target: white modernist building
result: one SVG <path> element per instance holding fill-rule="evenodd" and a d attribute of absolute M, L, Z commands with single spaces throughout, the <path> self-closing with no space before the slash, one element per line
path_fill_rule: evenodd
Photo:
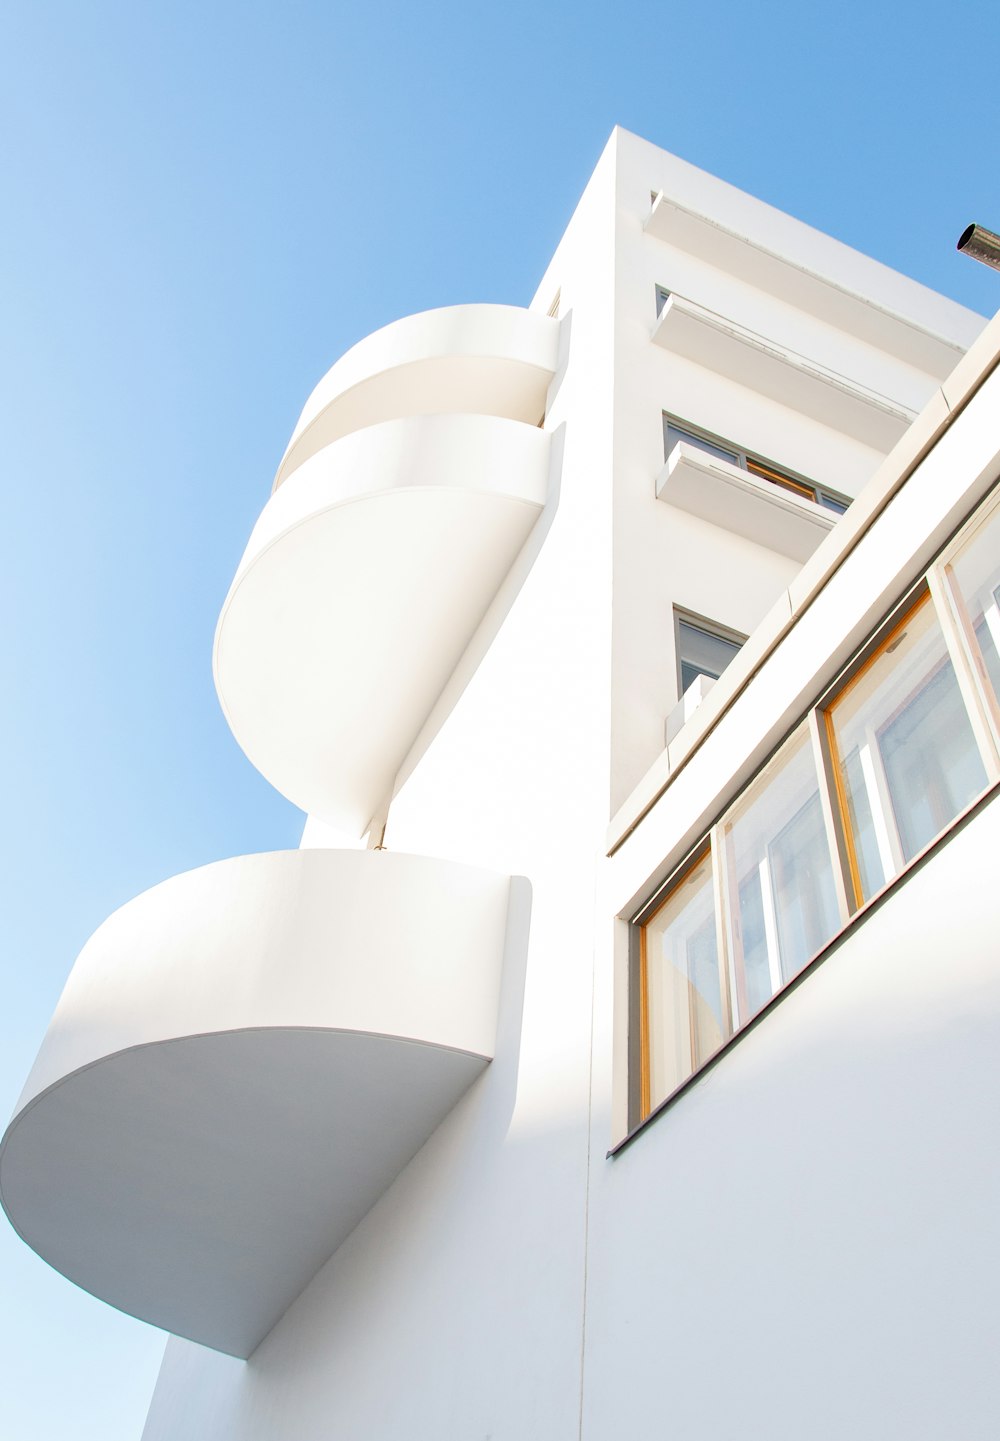
<path fill-rule="evenodd" d="M 994 1441 L 998 1408 L 993 1270 L 1000 1245 L 995 1111 L 1000 1080 L 1000 974 L 996 890 L 1000 830 L 1000 328 L 629 134 L 616 130 L 529 308 L 470 305 L 408 317 L 369 337 L 336 363 L 308 400 L 221 612 L 213 661 L 220 699 L 236 739 L 261 772 L 309 815 L 300 850 L 228 859 L 164 882 L 112 915 L 81 953 L 0 1150 L 0 1193 L 11 1222 L 34 1249 L 83 1288 L 171 1332 L 145 1441 L 594 1440 L 633 1437 Z"/>

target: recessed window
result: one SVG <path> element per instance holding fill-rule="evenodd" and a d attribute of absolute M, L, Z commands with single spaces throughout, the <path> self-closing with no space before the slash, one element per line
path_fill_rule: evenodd
<path fill-rule="evenodd" d="M 730 1032 L 725 979 L 719 960 L 711 856 L 705 851 L 683 873 L 641 928 L 641 1104 L 644 1115 L 663 1101 L 718 1049 Z"/>
<path fill-rule="evenodd" d="M 749 473 L 772 484 L 838 513 L 844 513 L 850 504 L 849 498 L 805 479 L 788 473 L 732 444 L 683 423 L 663 413 L 665 457 L 668 461 L 677 444 L 683 443 L 735 465 Z"/>
<path fill-rule="evenodd" d="M 887 883 L 985 787 L 987 777 L 948 651 L 929 596 L 925 595 L 899 622 L 825 713 L 846 822 L 853 888 L 859 905 Z"/>
<path fill-rule="evenodd" d="M 825 827 L 816 766 L 808 729 L 801 727 L 798 737 L 786 744 L 776 761 L 754 784 L 721 829 L 728 875 L 730 912 L 734 919 L 733 969 L 739 1022 L 746 1022 L 785 985 L 836 931 L 840 923 L 831 850 Z"/>
<path fill-rule="evenodd" d="M 996 703 L 1000 704 L 1000 508 L 996 508 L 975 530 L 963 546 L 949 568 L 953 586 L 958 591 L 967 620 L 976 664 Z"/>
<path fill-rule="evenodd" d="M 700 675 L 712 680 L 717 679 L 739 651 L 746 637 L 710 621 L 675 610 L 675 645 L 677 660 L 678 694 L 682 696 Z"/>
<path fill-rule="evenodd" d="M 658 318 L 661 314 L 670 296 L 670 291 L 662 286 L 656 286 L 656 314 Z"/>

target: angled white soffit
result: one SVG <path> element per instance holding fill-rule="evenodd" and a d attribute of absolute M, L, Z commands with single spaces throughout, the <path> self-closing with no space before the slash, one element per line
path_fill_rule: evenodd
<path fill-rule="evenodd" d="M 835 524 L 839 515 L 815 502 L 785 490 L 722 459 L 680 441 L 673 449 L 656 482 L 656 498 L 799 562 L 808 560 Z"/>
<path fill-rule="evenodd" d="M 497 416 L 536 425 L 544 414 L 548 388 L 557 368 L 559 323 L 553 318 L 513 306 L 477 304 L 438 309 L 403 318 L 366 337 L 345 354 L 324 377 L 308 399 L 277 472 L 275 490 L 302 463 L 329 443 L 361 428 L 390 419 L 422 414 L 473 413 Z"/>
<path fill-rule="evenodd" d="M 246 755 L 274 786 L 302 809 L 345 831 L 361 834 L 390 792 L 396 773 L 540 514 L 548 491 L 549 435 L 524 423 L 478 415 L 449 415 L 390 420 L 338 440 L 304 463 L 270 498 L 251 537 L 218 623 L 214 661 L 216 686 L 227 720 Z"/>
<path fill-rule="evenodd" d="M 0 1149 L 0 1196 L 15 1229 L 48 1263 L 85 1289 L 132 1315 L 220 1351 L 247 1357 L 481 1072 L 493 1052 L 510 879 L 469 867 L 388 852 L 314 850 L 253 855 L 209 865 L 151 889 L 112 915 L 83 948 Z"/>
<path fill-rule="evenodd" d="M 648 234 L 695 255 L 717 268 L 742 277 L 750 284 L 866 342 L 942 381 L 949 375 L 983 327 L 984 319 L 898 275 L 892 277 L 894 283 L 911 289 L 914 303 L 933 307 L 939 321 L 950 322 L 950 334 L 938 331 L 851 288 L 845 277 L 818 271 L 686 206 L 675 199 L 660 192 L 643 227 Z M 882 268 L 865 256 L 857 255 L 825 235 L 821 242 L 828 261 L 839 251 L 840 269 L 850 260 L 871 272 Z"/>
<path fill-rule="evenodd" d="M 651 337 L 656 344 L 842 432 L 875 449 L 887 453 L 911 424 L 917 412 L 881 394 L 679 295 L 669 295 Z"/>

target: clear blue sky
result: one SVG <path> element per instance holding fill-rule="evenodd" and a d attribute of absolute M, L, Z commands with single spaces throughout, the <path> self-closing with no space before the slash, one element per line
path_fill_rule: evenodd
<path fill-rule="evenodd" d="M 354 340 L 398 315 L 462 300 L 526 303 L 615 122 L 623 125 L 988 315 L 1000 305 L 1000 277 L 954 254 L 955 238 L 970 219 L 999 229 L 997 11 L 980 3 L 709 4 L 469 3 L 213 3 L 7 2 L 0 32 L 0 436 L 4 463 L 1 664 L 8 685 L 0 722 L 6 822 L 0 871 L 0 1113 L 10 1114 L 77 950 L 112 909 L 168 875 L 231 854 L 297 844 L 302 818 L 249 767 L 226 728 L 212 690 L 209 649 L 220 605 L 303 399 L 320 375 Z M 162 1348 L 162 1336 L 77 1291 L 30 1252 L 0 1223 L 0 1435 L 9 1441 L 136 1441 Z"/>

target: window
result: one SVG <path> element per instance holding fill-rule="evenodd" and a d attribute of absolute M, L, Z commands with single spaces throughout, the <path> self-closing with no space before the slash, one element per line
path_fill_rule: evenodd
<path fill-rule="evenodd" d="M 929 594 L 925 595 L 893 628 L 828 709 L 826 717 L 848 843 L 852 887 L 858 905 L 888 882 L 984 788 L 987 776 Z"/>
<path fill-rule="evenodd" d="M 966 621 L 966 631 L 971 633 L 971 649 L 976 667 L 994 701 L 1000 705 L 1000 507 L 994 509 L 973 531 L 948 569 L 952 587 L 960 598 Z"/>
<path fill-rule="evenodd" d="M 656 286 L 656 314 L 658 318 L 661 314 L 670 295 L 670 291 L 662 286 Z"/>
<path fill-rule="evenodd" d="M 802 478 L 784 472 L 771 464 L 719 439 L 684 424 L 664 413 L 663 419 L 664 427 L 665 456 L 668 460 L 677 444 L 682 442 L 739 467 L 748 473 L 838 513 L 844 513 L 850 504 L 849 498 L 827 488 L 818 486 Z"/>
<path fill-rule="evenodd" d="M 693 854 L 631 920 L 630 1132 L 680 1089 L 804 969 L 850 919 L 896 878 L 992 786 L 1000 786 L 1000 492 L 963 531 L 916 589 L 855 656 L 832 691 L 816 704 L 698 844 Z M 682 688 L 699 674 L 718 674 L 740 645 L 708 622 L 677 613 L 678 662 Z"/>
<path fill-rule="evenodd" d="M 837 930 L 840 924 L 831 851 L 824 823 L 818 776 L 808 727 L 801 727 L 721 828 L 733 931 L 734 984 L 740 1022 L 747 1021 L 788 982 Z"/>
<path fill-rule="evenodd" d="M 712 680 L 718 679 L 722 672 L 739 651 L 746 638 L 726 628 L 675 609 L 675 647 L 677 659 L 678 694 L 682 696 L 699 676 L 703 675 Z"/>
<path fill-rule="evenodd" d="M 729 1033 L 728 1005 L 719 958 L 711 856 L 704 850 L 674 884 L 641 928 L 641 1102 L 644 1115 L 663 1101 L 717 1050 Z"/>

